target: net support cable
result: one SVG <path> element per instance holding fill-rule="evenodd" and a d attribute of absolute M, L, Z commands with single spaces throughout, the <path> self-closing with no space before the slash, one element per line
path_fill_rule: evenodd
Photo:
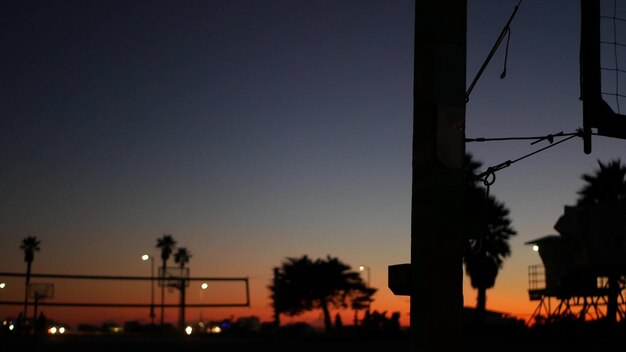
<path fill-rule="evenodd" d="M 239 282 L 244 283 L 245 295 L 245 302 L 233 303 L 215 303 L 185 304 L 186 307 L 194 308 L 209 307 L 250 307 L 250 298 L 249 277 L 188 277 L 180 279 L 182 281 L 216 281 Z M 181 304 L 126 303 L 128 302 L 112 303 L 88 302 L 39 302 L 38 305 L 43 306 L 84 307 L 114 307 L 123 308 L 158 307 L 179 307 Z M 126 276 L 98 275 L 79 275 L 57 274 L 31 274 L 30 277 L 78 280 L 106 280 L 137 281 L 156 281 L 164 279 L 160 277 Z M 0 277 L 25 277 L 25 273 L 4 272 L 0 272 Z M 0 306 L 5 305 L 23 305 L 25 301 L 8 301 L 0 300 Z"/>
<path fill-rule="evenodd" d="M 488 138 L 468 138 L 464 140 L 467 142 L 480 142 L 501 141 L 524 140 L 533 140 L 531 146 L 543 141 L 548 141 L 549 145 L 522 156 L 512 160 L 508 160 L 493 166 L 489 167 L 483 172 L 475 177 L 482 182 L 487 188 L 494 184 L 496 179 L 495 173 L 520 161 L 572 139 L 575 137 L 581 137 L 583 136 L 581 128 L 577 132 L 567 133 L 562 132 L 540 136 L 516 137 Z M 557 141 L 554 140 L 559 138 L 564 138 Z"/>

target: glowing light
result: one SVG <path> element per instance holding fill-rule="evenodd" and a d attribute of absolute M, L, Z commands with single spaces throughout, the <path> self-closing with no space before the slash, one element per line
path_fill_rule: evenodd
<path fill-rule="evenodd" d="M 361 265 L 359 267 L 359 271 L 363 271 L 367 268 L 365 266 Z"/>
<path fill-rule="evenodd" d="M 537 252 L 539 250 L 539 246 L 537 245 L 533 245 L 532 250 L 533 248 L 533 251 Z"/>
<path fill-rule="evenodd" d="M 52 327 L 47 331 L 51 334 L 55 334 L 57 333 L 57 329 L 56 327 Z"/>
<path fill-rule="evenodd" d="M 206 289 L 207 289 L 208 285 L 207 283 L 203 283 L 202 282 L 201 287 L 203 290 Z"/>
<path fill-rule="evenodd" d="M 6 283 L 2 282 L 1 284 L 0 282 L 0 289 L 4 289 L 6 287 Z"/>
<path fill-rule="evenodd" d="M 149 260 L 150 258 L 150 256 L 146 254 L 142 255 L 141 259 L 144 261 Z"/>
<path fill-rule="evenodd" d="M 64 334 L 65 330 L 66 331 L 64 327 L 60 327 L 58 331 L 59 331 L 60 334 Z"/>
<path fill-rule="evenodd" d="M 187 326 L 185 329 L 185 331 L 187 335 L 191 335 L 191 334 L 193 330 L 191 326 Z"/>
<path fill-rule="evenodd" d="M 9 329 L 10 331 L 14 330 L 15 326 L 12 324 L 9 325 Z"/>
<path fill-rule="evenodd" d="M 213 333 L 221 333 L 222 329 L 218 326 L 214 326 L 210 328 L 210 332 Z"/>

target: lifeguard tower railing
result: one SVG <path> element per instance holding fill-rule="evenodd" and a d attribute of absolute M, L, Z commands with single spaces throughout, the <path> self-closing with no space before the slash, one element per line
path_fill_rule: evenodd
<path fill-rule="evenodd" d="M 543 265 L 532 265 L 528 267 L 528 287 L 529 299 L 532 301 L 539 301 L 539 304 L 526 323 L 527 325 L 531 325 L 535 323 L 539 320 L 551 321 L 566 317 L 584 320 L 597 320 L 605 317 L 609 291 L 608 282 L 608 278 L 603 276 L 596 277 L 596 287 L 592 289 L 579 290 L 575 289 L 553 288 L 546 287 L 546 273 Z M 626 319 L 626 300 L 623 293 L 626 288 L 626 281 L 622 278 L 620 281 L 620 286 L 618 304 L 618 312 L 620 320 Z"/>

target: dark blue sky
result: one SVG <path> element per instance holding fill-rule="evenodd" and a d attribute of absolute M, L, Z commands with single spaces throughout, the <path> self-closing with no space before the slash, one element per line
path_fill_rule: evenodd
<path fill-rule="evenodd" d="M 408 308 L 408 302 L 386 291 L 386 266 L 409 261 L 410 223 L 414 0 L 268 1 L 12 1 L 0 3 L 0 236 L 7 245 L 0 247 L 0 271 L 21 271 L 23 264 L 18 248 L 21 238 L 36 234 L 43 242 L 33 270 L 41 272 L 146 273 L 137 255 L 152 250 L 160 234 L 170 233 L 194 254 L 191 265 L 193 275 L 248 275 L 256 278 L 253 289 L 264 309 L 271 269 L 287 256 L 336 256 L 355 267 L 365 262 L 371 266 L 373 284 L 381 289 L 381 299 Z M 578 81 L 578 1 L 525 1 L 512 24 L 506 79 L 498 79 L 504 64 L 503 45 L 475 88 L 467 106 L 467 137 L 508 137 L 575 131 L 582 123 Z M 540 259 L 522 243 L 551 232 L 564 204 L 572 204 L 582 183 L 579 176 L 596 168 L 596 160 L 625 156 L 624 141 L 596 138 L 592 155 L 583 155 L 581 141 L 571 141 L 501 171 L 491 191 L 508 206 L 518 235 L 513 241 L 513 255 L 505 265 L 491 299 L 495 309 L 507 310 L 497 296 L 516 297 L 526 304 L 526 268 Z M 518 1 L 470 0 L 468 6 L 467 84 L 472 80 Z M 466 146 L 487 167 L 537 150 L 524 141 Z M 466 304 L 473 304 L 472 291 L 467 289 Z"/>

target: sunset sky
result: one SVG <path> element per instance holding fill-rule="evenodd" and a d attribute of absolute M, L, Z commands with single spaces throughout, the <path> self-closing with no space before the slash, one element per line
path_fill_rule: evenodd
<path fill-rule="evenodd" d="M 271 321 L 269 290 L 273 269 L 287 257 L 336 257 L 356 269 L 361 265 L 370 267 L 371 285 L 379 289 L 372 310 L 402 313 L 402 324 L 408 325 L 409 297 L 394 296 L 387 287 L 387 266 L 410 261 L 410 227 L 414 0 L 246 0 L 174 1 L 78 0 L 58 1 L 10 0 L 0 3 L 0 272 L 25 272 L 25 264 L 19 246 L 25 236 L 37 236 L 42 244 L 33 264 L 33 273 L 150 276 L 150 264 L 139 259 L 145 253 L 158 257 L 156 239 L 167 233 L 191 252 L 190 270 L 193 277 L 249 277 L 251 307 L 190 310 L 188 319 L 219 319 L 253 315 Z M 472 93 L 467 106 L 466 133 L 467 138 L 533 136 L 575 131 L 583 125 L 579 97 L 579 0 L 525 0 L 512 24 L 506 79 L 498 78 L 504 66 L 504 42 Z M 512 254 L 499 274 L 495 288 L 488 291 L 487 308 L 527 319 L 537 305 L 527 297 L 528 265 L 540 264 L 539 256 L 523 243 L 554 232 L 553 225 L 583 184 L 580 175 L 596 170 L 597 160 L 626 159 L 626 141 L 595 136 L 591 155 L 583 154 L 582 140 L 574 139 L 499 171 L 491 192 L 511 210 L 512 224 L 519 234 L 511 240 Z M 473 79 L 519 0 L 468 0 L 467 83 Z M 55 282 L 55 301 L 126 302 L 149 303 L 149 283 L 81 282 L 34 278 L 32 282 Z M 138 320 L 148 321 L 147 309 L 45 308 L 46 315 L 69 323 Z M 515 142 L 467 143 L 467 150 L 487 167 L 518 158 L 548 143 Z M 242 287 L 217 282 L 202 292 L 198 283 L 188 289 L 189 302 L 240 303 L 246 298 Z M 0 278 L 8 285 L 0 291 L 0 300 L 22 300 L 24 295 L 23 278 Z M 475 292 L 465 279 L 465 305 L 475 305 Z M 18 314 L 20 306 L 0 306 L 0 317 Z M 318 321 L 320 312 L 286 321 Z M 167 319 L 175 323 L 178 311 L 170 308 Z M 343 322 L 351 322 L 353 312 L 345 310 Z M 177 302 L 177 294 L 170 293 L 167 301 Z"/>

